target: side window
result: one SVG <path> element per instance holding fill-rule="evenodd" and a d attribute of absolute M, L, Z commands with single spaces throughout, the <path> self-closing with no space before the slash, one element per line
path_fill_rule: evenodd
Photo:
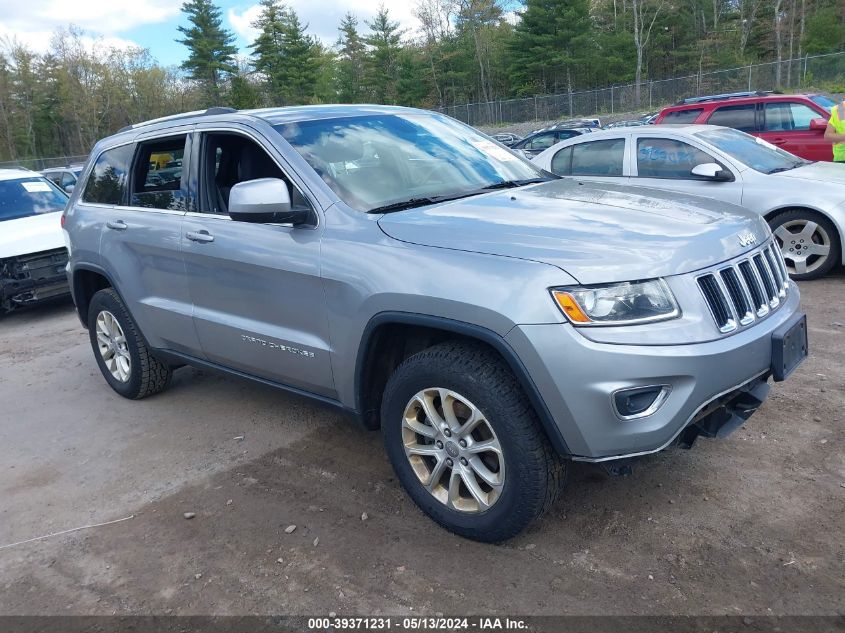
<path fill-rule="evenodd" d="M 697 178 L 690 173 L 692 168 L 699 164 L 719 162 L 711 156 L 684 142 L 666 138 L 639 138 L 637 142 L 637 169 L 639 177 L 674 179 L 688 179 L 693 180 Z"/>
<path fill-rule="evenodd" d="M 58 184 L 63 188 L 65 188 L 76 184 L 76 177 L 70 172 L 62 172 L 61 176 L 61 180 Z"/>
<path fill-rule="evenodd" d="M 238 183 L 261 178 L 278 178 L 286 183 L 291 196 L 291 202 L 293 207 L 310 207 L 309 202 L 293 184 L 267 152 L 260 145 L 248 138 L 234 133 L 205 133 L 202 152 L 204 158 L 201 177 L 202 199 L 202 212 L 226 214 L 228 210 L 229 195 L 233 186 Z"/>
<path fill-rule="evenodd" d="M 753 104 L 746 105 L 724 106 L 717 108 L 707 121 L 708 124 L 725 126 L 746 132 L 754 132 L 756 129 L 755 114 L 756 106 Z"/>
<path fill-rule="evenodd" d="M 551 171 L 558 175 L 571 175 L 571 165 L 572 147 L 570 146 L 558 151 L 553 157 L 551 163 Z"/>
<path fill-rule="evenodd" d="M 779 102 L 774 103 L 767 103 L 765 106 L 765 120 L 764 131 L 796 131 L 801 130 L 806 131 L 810 129 L 810 122 L 814 119 L 823 117 L 807 106 L 799 103 Z"/>
<path fill-rule="evenodd" d="M 625 138 L 587 142 L 572 146 L 571 167 L 570 175 L 599 176 L 623 176 L 623 170 Z"/>
<path fill-rule="evenodd" d="M 130 202 L 131 206 L 160 209 L 185 210 L 187 206 L 187 197 L 182 189 L 182 162 L 185 154 L 186 136 L 182 135 L 139 144 L 135 159 Z"/>
<path fill-rule="evenodd" d="M 50 172 L 45 174 L 46 179 L 47 178 L 55 184 L 61 186 L 62 176 L 61 172 Z"/>
<path fill-rule="evenodd" d="M 540 135 L 534 138 L 526 144 L 525 149 L 537 150 L 546 149 L 552 146 L 556 141 L 556 136 L 553 132 Z"/>
<path fill-rule="evenodd" d="M 695 109 L 690 109 L 674 111 L 667 113 L 660 123 L 671 124 L 687 124 L 694 123 L 703 110 L 702 108 L 697 108 Z"/>
<path fill-rule="evenodd" d="M 128 174 L 134 147 L 131 143 L 104 151 L 97 159 L 85 187 L 82 197 L 83 202 L 116 205 L 124 204 Z"/>

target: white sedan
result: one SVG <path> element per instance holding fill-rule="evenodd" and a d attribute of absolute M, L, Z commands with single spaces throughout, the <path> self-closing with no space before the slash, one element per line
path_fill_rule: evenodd
<path fill-rule="evenodd" d="M 0 315 L 21 306 L 33 304 L 69 293 L 65 267 L 68 259 L 61 223 L 61 216 L 68 200 L 67 194 L 41 174 L 23 169 L 0 169 Z"/>
<path fill-rule="evenodd" d="M 806 161 L 757 138 L 733 129 L 707 125 L 661 125 L 608 130 L 566 140 L 544 151 L 532 160 L 539 166 L 561 176 L 671 190 L 739 204 L 764 216 L 769 223 L 780 245 L 791 276 L 798 280 L 818 278 L 843 261 L 842 245 L 845 234 L 845 164 Z"/>

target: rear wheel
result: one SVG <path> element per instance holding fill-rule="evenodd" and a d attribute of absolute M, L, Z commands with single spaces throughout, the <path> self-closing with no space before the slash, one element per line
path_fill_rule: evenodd
<path fill-rule="evenodd" d="M 88 320 L 90 341 L 100 370 L 107 382 L 118 394 L 131 399 L 140 399 L 164 390 L 169 385 L 172 374 L 171 368 L 154 357 L 145 342 L 119 295 L 110 287 L 94 294 L 89 304 Z"/>
<path fill-rule="evenodd" d="M 837 229 L 830 220 L 817 212 L 808 210 L 796 209 L 779 214 L 772 219 L 770 224 L 775 237 L 779 245 L 791 278 L 798 281 L 815 279 L 827 274 L 841 259 L 841 245 Z"/>
<path fill-rule="evenodd" d="M 420 508 L 445 528 L 471 539 L 492 542 L 505 540 L 517 534 L 551 505 L 563 483 L 565 472 L 564 464 L 549 445 L 533 409 L 515 378 L 497 355 L 482 346 L 459 343 L 443 343 L 423 351 L 405 360 L 388 381 L 383 399 L 381 423 L 387 452 L 400 481 Z"/>

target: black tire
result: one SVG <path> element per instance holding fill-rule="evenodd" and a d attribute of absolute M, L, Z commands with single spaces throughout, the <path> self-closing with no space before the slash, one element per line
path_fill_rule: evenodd
<path fill-rule="evenodd" d="M 129 399 L 140 399 L 161 392 L 169 385 L 172 375 L 171 368 L 154 357 L 121 298 L 111 287 L 96 292 L 89 303 L 88 320 L 89 339 L 98 365 L 105 379 L 115 392 Z M 117 379 L 107 367 L 97 341 L 96 326 L 97 317 L 104 309 L 114 316 L 124 333 L 131 363 L 128 380 L 124 382 Z"/>
<path fill-rule="evenodd" d="M 430 517 L 446 529 L 469 539 L 486 542 L 500 542 L 515 536 L 552 505 L 564 483 L 566 472 L 565 463 L 554 451 L 543 432 L 536 414 L 515 377 L 497 354 L 482 345 L 446 342 L 429 348 L 406 359 L 395 371 L 386 384 L 381 411 L 381 425 L 387 453 L 398 478 L 418 506 Z M 467 398 L 483 413 L 499 440 L 502 450 L 506 474 L 500 496 L 488 510 L 471 514 L 453 509 L 435 498 L 421 483 L 405 454 L 402 433 L 402 419 L 406 407 L 417 392 L 434 387 L 449 389 Z"/>
<path fill-rule="evenodd" d="M 841 242 L 839 234 L 834 224 L 825 216 L 812 210 L 794 209 L 780 213 L 770 220 L 770 227 L 773 232 L 786 223 L 797 221 L 813 221 L 826 232 L 830 240 L 830 249 L 825 260 L 816 268 L 810 272 L 804 273 L 798 273 L 791 269 L 790 276 L 794 281 L 802 281 L 816 279 L 825 275 L 841 262 Z M 782 250 L 788 267 L 790 267 L 790 257 L 788 248 Z M 776 236 L 778 243 L 782 243 L 781 237 Z"/>

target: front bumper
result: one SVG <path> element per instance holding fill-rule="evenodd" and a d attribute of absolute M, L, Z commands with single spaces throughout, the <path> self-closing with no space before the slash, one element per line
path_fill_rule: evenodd
<path fill-rule="evenodd" d="M 790 281 L 791 287 L 784 303 L 774 314 L 752 327 L 709 342 L 683 345 L 619 345 L 592 342 L 567 323 L 517 326 L 507 335 L 507 340 L 527 368 L 558 427 L 573 458 L 588 461 L 600 461 L 640 455 L 659 451 L 674 442 L 690 424 L 701 419 L 714 404 L 719 404 L 755 387 L 770 376 L 772 361 L 772 333 L 798 313 L 800 296 L 796 285 Z M 611 396 L 616 390 L 665 384 L 672 389 L 658 410 L 648 416 L 627 420 L 621 419 L 613 409 Z"/>
<path fill-rule="evenodd" d="M 68 294 L 69 290 L 66 269 L 68 258 L 66 249 L 62 248 L 53 250 L 7 258 L 0 261 L 0 310 L 8 311 L 18 306 L 30 305 Z"/>

